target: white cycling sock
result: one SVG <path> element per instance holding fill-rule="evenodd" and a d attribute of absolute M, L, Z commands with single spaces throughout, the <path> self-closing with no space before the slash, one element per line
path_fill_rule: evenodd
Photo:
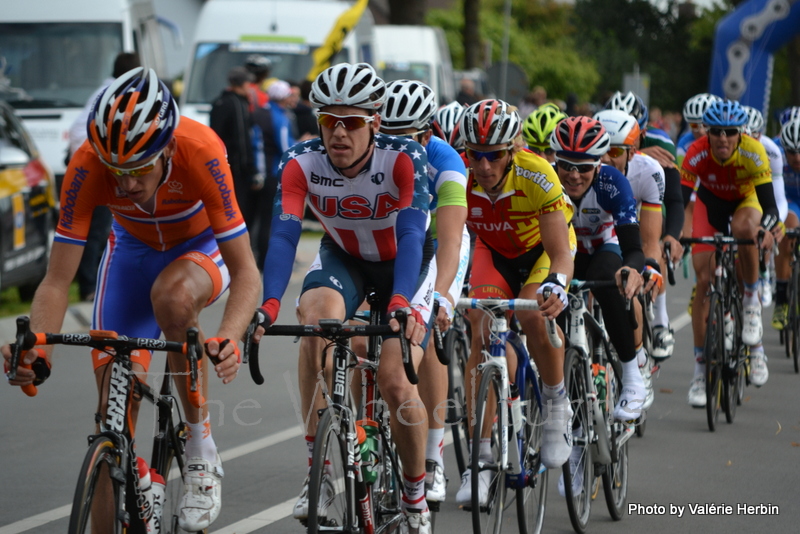
<path fill-rule="evenodd" d="M 481 438 L 479 450 L 479 459 L 486 462 L 490 462 L 493 458 L 491 448 L 491 438 Z"/>
<path fill-rule="evenodd" d="M 635 358 L 628 362 L 622 362 L 623 374 L 622 381 L 623 387 L 635 387 L 644 389 L 644 383 L 640 372 L 639 371 L 639 366 L 637 362 L 637 358 Z"/>
<path fill-rule="evenodd" d="M 444 428 L 432 429 L 429 428 L 426 447 L 426 459 L 435 460 L 440 467 L 444 470 L 443 455 L 443 449 L 444 445 L 443 440 L 444 432 Z"/>
<path fill-rule="evenodd" d="M 746 284 L 744 290 L 743 306 L 761 306 L 760 298 L 758 292 L 758 283 L 752 285 Z"/>
<path fill-rule="evenodd" d="M 667 310 L 666 293 L 665 292 L 658 295 L 655 301 L 654 313 L 655 315 L 654 322 L 654 326 L 665 326 L 665 327 L 669 325 L 669 319 Z"/>
<path fill-rule="evenodd" d="M 554 385 L 543 384 L 542 390 L 542 394 L 544 398 L 550 400 L 558 400 L 566 397 L 565 383 L 563 379 L 558 384 Z"/>
<path fill-rule="evenodd" d="M 185 449 L 186 458 L 202 458 L 211 462 L 216 462 L 217 456 L 217 449 L 211 432 L 210 419 L 207 415 L 205 420 L 199 423 L 187 423 L 189 429 Z"/>

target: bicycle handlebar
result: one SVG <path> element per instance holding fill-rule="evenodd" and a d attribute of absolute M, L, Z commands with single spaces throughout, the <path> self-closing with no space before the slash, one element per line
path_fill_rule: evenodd
<path fill-rule="evenodd" d="M 128 337 L 113 331 L 91 330 L 87 333 L 74 334 L 54 333 L 35 333 L 31 331 L 29 317 L 21 316 L 17 318 L 16 342 L 10 345 L 12 354 L 8 376 L 13 380 L 16 376 L 16 372 L 22 352 L 43 345 L 62 345 L 85 346 L 106 352 L 111 348 L 119 354 L 129 354 L 131 350 L 142 349 L 153 351 L 174 352 L 186 355 L 189 362 L 189 373 L 191 380 L 189 395 L 191 403 L 198 408 L 204 404 L 205 400 L 197 389 L 198 363 L 202 358 L 203 351 L 199 339 L 199 330 L 194 327 L 187 329 L 187 342 L 177 342 L 158 339 Z M 36 386 L 30 385 L 23 388 L 26 394 L 33 396 L 37 393 Z"/>
<path fill-rule="evenodd" d="M 303 337 L 318 336 L 335 342 L 342 341 L 357 336 L 370 336 L 399 335 L 402 359 L 407 378 L 412 385 L 416 385 L 420 381 L 414 369 L 411 354 L 410 342 L 405 336 L 405 331 L 407 316 L 405 310 L 396 310 L 395 317 L 400 325 L 399 333 L 392 330 L 390 325 L 344 325 L 340 320 L 321 320 L 319 325 L 273 325 L 266 329 L 263 335 L 267 336 L 286 336 Z"/>
<path fill-rule="evenodd" d="M 434 347 L 437 357 L 441 364 L 448 366 L 450 362 L 449 354 L 444 351 L 443 336 L 436 320 L 437 319 L 440 306 L 438 301 L 435 301 L 433 308 L 433 333 Z"/>
<path fill-rule="evenodd" d="M 664 253 L 666 257 L 666 264 L 668 279 L 670 285 L 674 286 L 676 283 L 674 275 L 674 265 L 672 260 L 671 251 L 671 244 L 668 240 L 664 244 Z"/>
<path fill-rule="evenodd" d="M 260 385 L 264 384 L 264 379 L 260 371 L 260 366 L 258 358 L 259 343 L 252 340 L 253 335 L 259 324 L 259 314 L 257 311 L 247 328 L 243 342 L 242 359 L 242 363 L 248 365 L 251 377 L 255 384 Z"/>
<path fill-rule="evenodd" d="M 529 310 L 534 311 L 539 309 L 538 301 L 533 299 L 488 299 L 466 298 L 460 298 L 456 305 L 457 309 L 478 309 L 489 312 L 494 311 L 502 311 Z M 553 321 L 546 321 L 549 323 L 547 330 L 549 343 L 555 348 L 560 348 L 563 340 L 559 337 Z"/>

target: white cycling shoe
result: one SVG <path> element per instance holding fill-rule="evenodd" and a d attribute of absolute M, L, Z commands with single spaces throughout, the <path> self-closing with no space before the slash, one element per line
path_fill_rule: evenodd
<path fill-rule="evenodd" d="M 188 459 L 184 468 L 183 478 L 184 482 L 184 493 L 180 506 L 179 527 L 190 532 L 200 531 L 209 527 L 217 518 L 221 509 L 221 480 L 224 474 L 218 454 L 215 464 L 201 458 L 192 458 Z"/>

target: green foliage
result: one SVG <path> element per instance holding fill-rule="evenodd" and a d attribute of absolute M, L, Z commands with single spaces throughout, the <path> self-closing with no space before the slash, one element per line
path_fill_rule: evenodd
<path fill-rule="evenodd" d="M 583 58 L 578 52 L 574 38 L 574 28 L 570 25 L 571 7 L 551 0 L 513 0 L 509 44 L 509 60 L 519 65 L 527 74 L 530 86 L 541 85 L 547 89 L 549 97 L 564 98 L 572 91 L 582 100 L 588 99 L 594 92 L 601 79 L 594 61 Z M 462 1 L 457 1 L 450 10 L 430 9 L 426 19 L 428 24 L 442 27 L 446 33 L 455 68 L 464 68 L 464 52 L 462 32 L 464 22 Z M 481 5 L 480 20 L 480 30 L 483 43 L 490 43 L 491 59 L 495 63 L 501 59 L 504 27 L 503 0 L 484 0 Z"/>

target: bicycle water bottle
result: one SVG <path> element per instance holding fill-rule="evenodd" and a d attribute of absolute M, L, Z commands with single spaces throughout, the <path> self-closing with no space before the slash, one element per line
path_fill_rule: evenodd
<path fill-rule="evenodd" d="M 725 349 L 729 351 L 733 349 L 734 329 L 734 321 L 731 313 L 729 311 L 724 313 L 724 339 Z"/>
<path fill-rule="evenodd" d="M 521 429 L 524 423 L 524 417 L 522 411 L 522 405 L 518 386 L 513 382 L 510 386 L 510 395 L 509 404 L 511 415 L 511 420 L 515 433 L 518 433 Z"/>
<path fill-rule="evenodd" d="M 138 503 L 139 511 L 139 518 L 143 520 L 148 527 L 148 532 L 150 528 L 150 523 L 153 513 L 153 503 L 152 484 L 149 466 L 143 458 L 137 456 L 138 485 L 139 489 Z"/>
<path fill-rule="evenodd" d="M 599 402 L 602 403 L 606 401 L 607 393 L 607 385 L 606 370 L 605 366 L 596 363 L 592 365 L 592 372 Z"/>
<path fill-rule="evenodd" d="M 161 534 L 161 525 L 163 513 L 163 507 L 165 499 L 165 479 L 154 469 L 150 469 L 152 504 L 152 516 L 149 524 L 148 533 Z"/>
<path fill-rule="evenodd" d="M 362 475 L 366 483 L 371 484 L 375 482 L 378 476 L 380 459 L 378 435 L 379 431 L 377 422 L 367 419 L 361 420 L 356 423 L 357 436 L 362 460 Z"/>

